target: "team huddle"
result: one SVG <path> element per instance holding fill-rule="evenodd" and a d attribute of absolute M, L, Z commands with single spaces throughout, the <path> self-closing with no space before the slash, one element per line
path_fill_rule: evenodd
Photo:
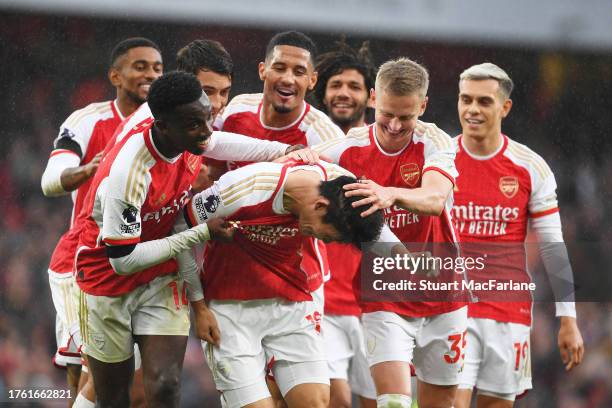
<path fill-rule="evenodd" d="M 220 42 L 196 39 L 177 53 L 177 70 L 164 74 L 160 47 L 146 38 L 130 38 L 119 43 L 112 51 L 108 78 L 118 93 L 113 101 L 94 103 L 71 114 L 61 126 L 41 182 L 45 196 L 58 196 L 71 192 L 74 204 L 70 228 L 60 239 L 49 265 L 49 279 L 56 312 L 57 365 L 67 369 L 68 382 L 76 397 L 72 407 L 179 407 L 180 380 L 191 320 L 224 407 L 351 407 L 354 393 L 362 407 L 410 408 L 415 391 L 419 407 L 469 407 L 476 387 L 478 407 L 512 407 L 516 398 L 531 388 L 530 345 L 532 301 L 470 301 L 452 294 L 446 299 L 410 301 L 365 300 L 359 295 L 363 244 L 381 256 L 410 255 L 404 244 L 523 243 L 530 225 L 537 237 L 546 270 L 573 281 L 568 255 L 549 244 L 563 242 L 554 175 L 542 157 L 502 133 L 501 123 L 511 110 L 512 81 L 502 69 L 488 62 L 467 68 L 459 77 L 458 112 L 463 134 L 452 138 L 434 124 L 420 121 L 428 102 L 429 73 L 423 66 L 407 58 L 391 60 L 374 69 L 366 42 L 358 52 L 341 41 L 333 51 L 318 55 L 314 42 L 299 31 L 278 33 L 270 41 L 258 70 L 264 92 L 229 97 L 234 63 Z M 572 298 L 557 298 L 556 315 L 560 318 L 559 349 L 567 371 L 581 362 L 584 350 Z M 510 274 L 529 280 L 525 264 L 491 267 L 487 275 Z M 366 124 L 366 109 L 374 109 L 374 123 Z M 411 389 L 411 376 L 416 376 L 417 391 Z"/>

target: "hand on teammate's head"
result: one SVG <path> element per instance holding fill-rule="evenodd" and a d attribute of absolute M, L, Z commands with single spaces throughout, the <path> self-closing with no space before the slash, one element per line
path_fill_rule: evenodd
<path fill-rule="evenodd" d="M 303 147 L 302 145 L 296 145 L 288 148 L 286 155 L 274 160 L 274 162 L 281 163 L 292 161 L 304 162 L 306 164 L 316 164 L 320 160 L 324 160 L 329 162 L 332 160 L 327 157 L 319 155 L 317 152 L 307 147 Z"/>
<path fill-rule="evenodd" d="M 392 189 L 381 186 L 371 180 L 361 179 L 356 183 L 348 184 L 342 187 L 346 190 L 345 195 L 347 197 L 357 197 L 361 196 L 365 197 L 351 204 L 354 207 L 358 207 L 370 205 L 368 209 L 361 213 L 361 217 L 366 217 L 378 210 L 388 208 L 394 203 L 395 199 L 392 193 Z"/>

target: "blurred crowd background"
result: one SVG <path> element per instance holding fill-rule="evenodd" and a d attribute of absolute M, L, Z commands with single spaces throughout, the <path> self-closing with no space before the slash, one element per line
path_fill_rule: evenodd
<path fill-rule="evenodd" d="M 65 374 L 50 363 L 55 348 L 54 329 L 55 315 L 48 286 L 47 269 L 50 256 L 61 233 L 66 229 L 71 207 L 69 198 L 45 199 L 40 191 L 40 179 L 59 126 L 71 112 L 90 103 L 114 98 L 114 91 L 106 77 L 110 50 L 119 40 L 132 36 L 146 36 L 161 45 L 166 71 L 174 68 L 175 51 L 196 38 L 220 40 L 232 55 L 236 68 L 231 95 L 262 90 L 257 74 L 257 63 L 262 59 L 267 41 L 276 30 L 213 25 L 167 23 L 0 12 L 0 72 L 2 95 L 0 102 L 2 134 L 0 145 L 0 402 L 8 389 L 39 387 L 65 388 Z M 424 64 L 431 71 L 430 102 L 423 120 L 433 122 L 453 136 L 460 132 L 456 109 L 458 75 L 470 65 L 488 60 L 502 66 L 515 81 L 514 106 L 503 131 L 517 141 L 527 144 L 546 159 L 556 175 L 566 242 L 592 242 L 604 245 L 612 240 L 612 139 L 609 135 L 612 128 L 612 57 L 610 53 L 483 45 L 386 39 L 349 35 L 347 41 L 355 47 L 368 39 L 377 65 L 392 57 L 407 56 Z M 577 305 L 579 321 L 587 350 L 584 363 L 570 373 L 564 373 L 556 345 L 557 324 L 553 304 L 536 304 L 532 344 L 533 391 L 517 403 L 516 407 L 612 407 L 612 302 L 582 302 Z M 190 340 L 185 363 L 182 404 L 186 407 L 218 406 L 218 398 L 197 342 Z M 307 31 L 323 52 L 332 48 L 339 35 Z M 591 269 L 589 257 L 573 258 L 574 274 L 589 274 Z M 596 279 L 605 279 L 610 269 L 604 264 Z"/>

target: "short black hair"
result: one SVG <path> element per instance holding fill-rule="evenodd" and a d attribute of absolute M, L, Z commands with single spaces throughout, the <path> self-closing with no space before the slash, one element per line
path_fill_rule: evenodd
<path fill-rule="evenodd" d="M 266 59 L 270 56 L 276 46 L 285 45 L 292 46 L 304 49 L 310 53 L 311 61 L 313 64 L 317 53 L 317 47 L 311 38 L 301 32 L 295 31 L 286 31 L 277 34 L 271 38 L 266 48 Z"/>
<path fill-rule="evenodd" d="M 361 217 L 361 213 L 369 208 L 369 206 L 353 207 L 352 203 L 364 198 L 359 196 L 347 197 L 345 195 L 344 185 L 358 182 L 356 178 L 347 176 L 341 176 L 333 180 L 321 182 L 319 189 L 320 194 L 329 201 L 327 213 L 323 218 L 323 222 L 332 225 L 340 234 L 340 241 L 346 243 L 351 243 L 358 247 L 363 243 L 375 241 L 380 235 L 384 222 L 382 211 L 380 210 L 366 217 Z"/>
<path fill-rule="evenodd" d="M 138 47 L 150 47 L 156 49 L 161 55 L 161 50 L 159 46 L 153 41 L 143 37 L 131 37 L 133 38 L 128 38 L 118 43 L 113 49 L 111 53 L 110 63 L 110 67 L 113 67 L 116 63 L 117 59 L 126 54 L 130 49 Z"/>
<path fill-rule="evenodd" d="M 148 96 L 148 104 L 155 119 L 174 112 L 175 108 L 179 106 L 191 103 L 200 99 L 203 93 L 199 82 L 194 74 L 181 71 L 172 71 L 163 75 L 151 84 L 150 90 Z"/>
<path fill-rule="evenodd" d="M 369 41 L 364 41 L 361 46 L 357 51 L 347 44 L 345 38 L 341 38 L 336 44 L 336 49 L 319 55 L 316 59 L 315 66 L 315 70 L 318 74 L 318 80 L 314 90 L 315 104 L 320 109 L 326 112 L 326 108 L 323 104 L 327 83 L 331 77 L 339 74 L 348 69 L 354 69 L 360 73 L 363 77 L 367 92 L 374 87 L 376 74 L 376 68 L 373 63 L 369 45 Z"/>
<path fill-rule="evenodd" d="M 200 70 L 206 70 L 214 72 L 218 74 L 232 76 L 233 74 L 233 62 L 230 55 L 220 42 L 207 39 L 202 40 L 195 40 L 179 50 L 176 57 L 177 69 L 183 71 L 189 72 L 197 75 Z"/>

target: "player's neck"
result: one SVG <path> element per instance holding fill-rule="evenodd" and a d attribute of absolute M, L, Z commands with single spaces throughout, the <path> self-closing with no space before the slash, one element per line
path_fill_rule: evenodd
<path fill-rule="evenodd" d="M 298 107 L 289 112 L 285 113 L 277 112 L 272 104 L 264 102 L 261 111 L 260 120 L 264 126 L 274 128 L 282 128 L 287 127 L 297 121 L 303 113 L 306 105 L 303 103 Z"/>
<path fill-rule="evenodd" d="M 463 146 L 470 154 L 478 156 L 488 156 L 499 150 L 503 142 L 503 138 L 500 131 L 484 137 L 476 136 L 463 135 Z"/>
<path fill-rule="evenodd" d="M 375 138 L 379 146 L 384 152 L 392 154 L 398 152 L 403 149 L 411 142 L 413 136 L 414 130 L 407 136 L 394 139 L 385 136 L 385 132 L 382 131 L 380 125 L 377 124 L 376 127 Z"/>
<path fill-rule="evenodd" d="M 352 128 L 361 127 L 365 126 L 365 117 L 361 117 L 361 118 L 348 124 L 338 125 L 340 127 L 344 134 L 348 134 L 348 133 Z"/>
<path fill-rule="evenodd" d="M 160 131 L 154 125 L 151 129 L 152 140 L 155 147 L 163 156 L 169 159 L 173 158 L 177 156 L 182 152 L 177 150 L 170 141 L 165 139 Z"/>
<path fill-rule="evenodd" d="M 301 171 L 299 170 L 289 174 L 285 185 L 283 197 L 283 205 L 286 211 L 287 211 L 294 215 L 298 216 L 303 208 L 314 203 L 319 196 L 319 185 L 321 181 L 320 177 L 317 173 L 308 171 Z"/>
<path fill-rule="evenodd" d="M 118 108 L 123 118 L 127 118 L 129 116 L 139 108 L 141 104 L 128 97 L 122 97 L 118 95 L 116 102 Z"/>

